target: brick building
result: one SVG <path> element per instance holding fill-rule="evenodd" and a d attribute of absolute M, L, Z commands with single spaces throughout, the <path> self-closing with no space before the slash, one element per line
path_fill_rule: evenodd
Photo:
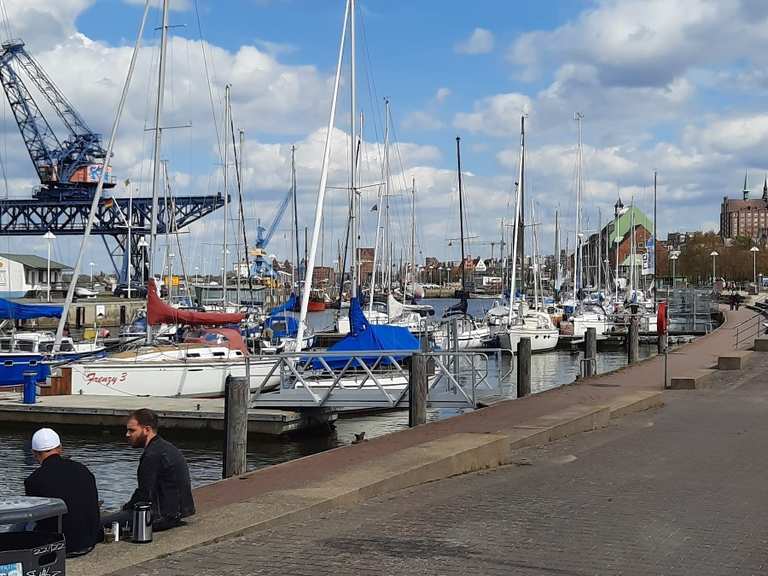
<path fill-rule="evenodd" d="M 768 237 L 768 178 L 764 183 L 761 198 L 750 199 L 747 179 L 746 175 L 741 199 L 731 199 L 724 197 L 721 205 L 720 222 L 720 235 L 723 241 L 740 237 L 750 238 L 754 242 L 764 243 Z"/>

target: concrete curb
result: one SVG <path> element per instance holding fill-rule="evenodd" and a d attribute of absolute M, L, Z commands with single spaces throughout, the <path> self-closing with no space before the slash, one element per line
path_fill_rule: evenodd
<path fill-rule="evenodd" d="M 255 498 L 223 507 L 196 517 L 186 526 L 164 533 L 150 545 L 136 546 L 127 543 L 100 546 L 88 556 L 68 562 L 68 573 L 73 576 L 101 576 L 131 567 L 146 561 L 237 536 L 249 531 L 266 529 L 337 509 L 350 507 L 363 501 L 407 488 L 456 475 L 492 468 L 510 462 L 513 451 L 529 446 L 540 445 L 581 432 L 594 430 L 607 426 L 611 419 L 661 405 L 663 401 L 661 391 L 640 391 L 621 396 L 607 406 L 576 405 L 494 433 L 457 433 L 400 450 L 374 461 L 360 464 L 310 486 L 266 493 Z"/>
<path fill-rule="evenodd" d="M 709 382 L 716 372 L 714 369 L 701 369 L 691 371 L 690 373 L 683 376 L 675 376 L 670 379 L 670 390 L 694 390 L 704 388 Z"/>

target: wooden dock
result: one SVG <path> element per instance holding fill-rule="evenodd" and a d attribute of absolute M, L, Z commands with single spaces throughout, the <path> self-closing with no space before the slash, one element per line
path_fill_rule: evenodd
<path fill-rule="evenodd" d="M 163 398 L 68 395 L 39 397 L 34 405 L 23 404 L 19 393 L 0 393 L 0 423 L 4 425 L 12 424 L 25 425 L 52 425 L 82 426 L 100 428 L 124 428 L 127 415 L 133 410 L 149 407 L 158 413 L 162 429 L 167 430 L 222 433 L 224 426 L 224 399 Z M 337 414 L 326 409 L 309 410 L 250 409 L 249 413 L 248 434 L 260 434 L 276 436 L 328 425 L 336 420 Z"/>

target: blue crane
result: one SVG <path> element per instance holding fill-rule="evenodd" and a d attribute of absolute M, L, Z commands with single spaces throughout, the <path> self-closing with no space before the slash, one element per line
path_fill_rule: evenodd
<path fill-rule="evenodd" d="M 93 132 L 38 63 L 27 52 L 23 41 L 15 39 L 0 44 L 0 80 L 30 157 L 40 180 L 40 187 L 34 191 L 32 199 L 0 200 L 0 235 L 21 236 L 45 234 L 48 230 L 58 235 L 82 235 L 106 154 L 100 135 Z M 125 282 L 131 263 L 138 276 L 141 269 L 142 256 L 141 235 L 149 233 L 152 198 L 133 198 L 131 209 L 127 198 L 111 197 L 101 201 L 92 233 L 102 237 L 116 272 Z M 157 233 L 164 233 L 172 221 L 178 230 L 224 205 L 223 195 L 175 197 L 172 208 L 165 209 L 162 202 L 157 217 Z M 29 90 L 34 86 L 54 111 L 65 132 L 58 136 Z M 104 182 L 105 189 L 114 188 L 115 182 L 108 167 Z M 129 245 L 127 231 L 129 219 L 133 234 Z M 112 247 L 108 241 L 109 236 L 115 241 Z M 121 264 L 115 257 L 122 253 Z"/>
<path fill-rule="evenodd" d="M 257 236 L 255 246 L 251 251 L 251 255 L 255 257 L 252 266 L 252 275 L 259 277 L 274 277 L 275 275 L 271 262 L 265 257 L 267 253 L 266 249 L 274 233 L 282 220 L 289 203 L 293 197 L 295 190 L 291 188 L 281 202 L 277 209 L 272 222 L 268 229 L 264 228 L 260 223 L 257 226 Z"/>

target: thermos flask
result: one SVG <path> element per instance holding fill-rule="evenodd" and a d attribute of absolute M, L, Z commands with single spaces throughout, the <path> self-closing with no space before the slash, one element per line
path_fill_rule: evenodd
<path fill-rule="evenodd" d="M 132 538 L 134 543 L 148 543 L 152 542 L 153 536 L 151 503 L 135 503 L 133 511 L 133 529 Z"/>

